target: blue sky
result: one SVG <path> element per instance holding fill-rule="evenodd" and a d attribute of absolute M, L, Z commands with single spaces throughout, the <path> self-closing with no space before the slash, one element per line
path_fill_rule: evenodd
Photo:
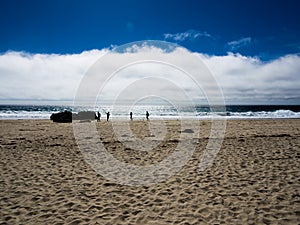
<path fill-rule="evenodd" d="M 300 20 L 299 15 L 300 1 L 294 0 L 230 0 L 187 0 L 183 1 L 167 0 L 111 1 L 89 0 L 85 1 L 73 0 L 1 0 L 0 5 L 0 101 L 10 102 L 16 100 L 49 100 L 53 101 L 72 100 L 81 81 L 90 67 L 114 47 L 141 40 L 161 40 L 176 43 L 188 49 L 205 63 L 218 82 L 227 104 L 299 104 L 300 100 Z M 112 91 L 122 89 L 123 78 L 111 85 Z M 191 91 L 192 95 L 200 98 L 199 91 L 189 84 L 184 87 Z M 175 52 L 171 54 L 185 65 L 191 64 Z M 153 68 L 144 66 L 144 71 L 138 71 L 145 74 Z M 113 67 L 123 60 L 119 62 L 111 61 L 107 67 Z M 136 53 L 143 56 L 145 48 Z M 176 83 L 182 84 L 181 77 Z M 174 73 L 169 69 L 169 74 Z"/>
<path fill-rule="evenodd" d="M 212 0 L 208 1 L 194 0 L 176 1 L 172 0 L 130 1 L 110 1 L 90 0 L 86 1 L 66 0 L 50 0 L 46 1 L 34 0 L 2 0 L 0 4 L 0 52 L 12 51 L 23 51 L 33 53 L 79 53 L 85 50 L 106 48 L 112 45 L 120 45 L 130 42 L 149 39 L 173 41 L 191 50 L 212 55 L 223 55 L 229 52 L 239 53 L 249 56 L 256 56 L 263 60 L 274 59 L 287 54 L 298 54 L 300 50 L 300 30 L 299 15 L 300 1 L 280 0 L 273 1 L 257 0 L 245 1 L 239 0 L 231 1 Z"/>

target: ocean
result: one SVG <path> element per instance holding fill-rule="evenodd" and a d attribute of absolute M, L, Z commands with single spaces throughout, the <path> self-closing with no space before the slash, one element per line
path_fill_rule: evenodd
<path fill-rule="evenodd" d="M 150 118 L 157 119 L 210 119 L 214 116 L 224 117 L 227 119 L 251 119 L 274 118 L 300 118 L 300 105 L 227 105 L 224 111 L 216 113 L 212 113 L 210 107 L 198 105 L 195 107 L 184 106 L 177 108 L 171 106 L 159 105 L 140 105 L 130 108 L 127 106 L 122 106 L 114 107 L 107 105 L 94 108 L 78 108 L 76 109 L 71 106 L 65 105 L 66 106 L 58 105 L 8 105 L 0 105 L 0 120 L 9 119 L 13 120 L 22 119 L 50 119 L 50 114 L 57 112 L 67 110 L 74 112 L 89 110 L 101 113 L 102 117 L 105 117 L 105 112 L 110 111 L 111 115 L 111 119 L 129 119 L 129 112 L 133 111 L 133 118 L 137 120 L 145 118 L 145 112 L 149 110 Z"/>

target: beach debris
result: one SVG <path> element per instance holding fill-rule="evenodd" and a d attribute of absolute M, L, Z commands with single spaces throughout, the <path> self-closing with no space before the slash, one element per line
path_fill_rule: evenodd
<path fill-rule="evenodd" d="M 186 129 L 181 132 L 183 133 L 193 133 L 195 132 L 191 129 Z"/>

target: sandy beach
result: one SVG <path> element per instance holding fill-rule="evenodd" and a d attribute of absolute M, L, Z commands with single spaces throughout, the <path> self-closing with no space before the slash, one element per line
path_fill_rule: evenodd
<path fill-rule="evenodd" d="M 0 224 L 99 224 L 103 225 L 130 224 L 178 224 L 182 225 L 203 224 L 300 224 L 300 119 L 268 119 L 266 120 L 227 120 L 226 134 L 221 148 L 211 166 L 204 171 L 198 169 L 199 160 L 207 144 L 211 125 L 211 121 L 200 121 L 200 136 L 194 154 L 180 171 L 166 180 L 150 186 L 129 186 L 114 183 L 95 172 L 85 160 L 75 141 L 72 124 L 61 124 L 46 120 L 0 120 Z M 155 163 L 160 161 L 176 148 L 181 130 L 178 121 L 167 121 L 168 135 L 154 152 L 135 152 L 121 143 L 113 134 L 111 122 L 95 122 L 102 141 L 110 154 L 121 161 L 141 166 Z M 146 121 L 133 121 L 129 126 L 140 139 L 150 136 Z"/>

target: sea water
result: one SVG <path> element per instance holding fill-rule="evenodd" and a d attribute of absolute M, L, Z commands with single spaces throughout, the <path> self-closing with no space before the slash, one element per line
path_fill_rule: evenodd
<path fill-rule="evenodd" d="M 90 111 L 100 112 L 103 119 L 108 111 L 111 113 L 111 119 L 129 119 L 129 113 L 133 111 L 133 118 L 136 120 L 140 120 L 145 118 L 145 112 L 149 111 L 150 115 L 150 119 L 210 119 L 216 116 L 228 119 L 244 119 L 267 118 L 300 118 L 300 105 L 228 105 L 220 109 L 222 110 L 217 110 L 213 107 L 199 105 L 193 106 L 186 106 L 176 107 L 168 105 L 140 105 L 134 106 L 122 105 L 114 106 L 108 105 L 89 107 L 73 107 L 69 105 L 24 105 L 20 104 L 16 105 L 11 105 L 8 104 L 4 105 L 0 105 L 0 119 L 49 119 L 51 114 L 57 112 L 68 110 L 74 112 L 91 110 Z"/>

